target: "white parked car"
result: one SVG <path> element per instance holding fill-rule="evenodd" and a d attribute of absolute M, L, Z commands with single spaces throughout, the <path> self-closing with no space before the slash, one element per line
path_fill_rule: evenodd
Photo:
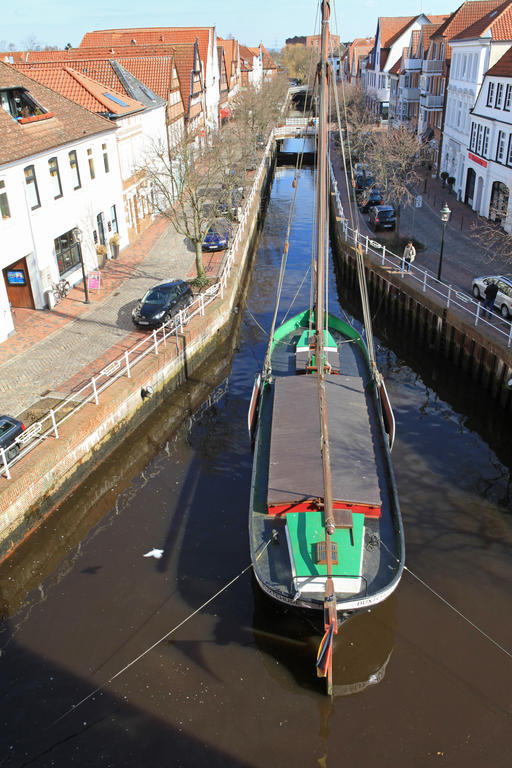
<path fill-rule="evenodd" d="M 508 318 L 512 317 L 512 276 L 496 275 L 476 277 L 472 282 L 472 287 L 473 295 L 478 299 L 485 299 L 485 289 L 490 282 L 495 282 L 498 287 L 498 291 L 495 302 L 495 306 L 504 318 Z"/>

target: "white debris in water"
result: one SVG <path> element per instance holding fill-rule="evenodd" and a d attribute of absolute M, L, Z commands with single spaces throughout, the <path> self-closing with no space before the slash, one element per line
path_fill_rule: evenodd
<path fill-rule="evenodd" d="M 153 557 L 157 559 L 161 558 L 163 554 L 164 549 L 157 549 L 155 548 L 142 556 L 144 557 Z"/>

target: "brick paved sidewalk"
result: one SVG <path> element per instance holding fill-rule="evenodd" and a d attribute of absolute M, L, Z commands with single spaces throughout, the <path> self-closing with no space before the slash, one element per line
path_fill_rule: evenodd
<path fill-rule="evenodd" d="M 58 390 L 92 375 L 123 349 L 132 345 L 143 332 L 135 330 L 131 322 L 131 309 L 137 299 L 155 282 L 176 277 L 185 278 L 192 270 L 195 254 L 184 239 L 178 235 L 166 219 L 158 218 L 134 243 L 123 250 L 117 260 L 109 261 L 101 271 L 101 287 L 99 291 L 89 291 L 91 304 L 85 304 L 83 286 L 76 287 L 52 310 L 38 310 L 16 309 L 15 324 L 16 334 L 0 346 L 0 413 L 19 414 L 51 391 Z"/>

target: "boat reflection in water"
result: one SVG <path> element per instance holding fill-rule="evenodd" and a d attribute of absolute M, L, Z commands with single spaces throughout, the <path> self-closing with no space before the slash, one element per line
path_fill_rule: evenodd
<path fill-rule="evenodd" d="M 316 690 L 321 694 L 325 688 L 323 682 L 311 675 L 311 666 L 315 659 L 320 639 L 318 624 L 313 621 L 308 612 L 284 608 L 266 596 L 253 579 L 254 608 L 253 621 L 253 632 L 256 645 L 263 654 L 268 672 L 282 687 L 290 687 L 289 677 L 293 677 L 293 685 L 309 691 Z M 384 678 L 393 651 L 396 625 L 395 595 L 391 595 L 389 599 L 362 613 L 357 614 L 340 624 L 333 655 L 333 676 L 332 697 L 356 695 L 381 682 Z"/>

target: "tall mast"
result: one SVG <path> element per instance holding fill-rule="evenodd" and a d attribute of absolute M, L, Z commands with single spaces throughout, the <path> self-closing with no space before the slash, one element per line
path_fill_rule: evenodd
<path fill-rule="evenodd" d="M 317 339 L 323 327 L 325 300 L 325 250 L 327 234 L 326 230 L 327 180 L 327 96 L 330 4 L 328 0 L 323 0 L 321 7 L 322 11 L 321 34 L 321 54 L 318 66 L 319 92 L 319 120 L 317 150 L 317 245 L 316 251 L 317 261 L 316 321 L 316 327 Z"/>

